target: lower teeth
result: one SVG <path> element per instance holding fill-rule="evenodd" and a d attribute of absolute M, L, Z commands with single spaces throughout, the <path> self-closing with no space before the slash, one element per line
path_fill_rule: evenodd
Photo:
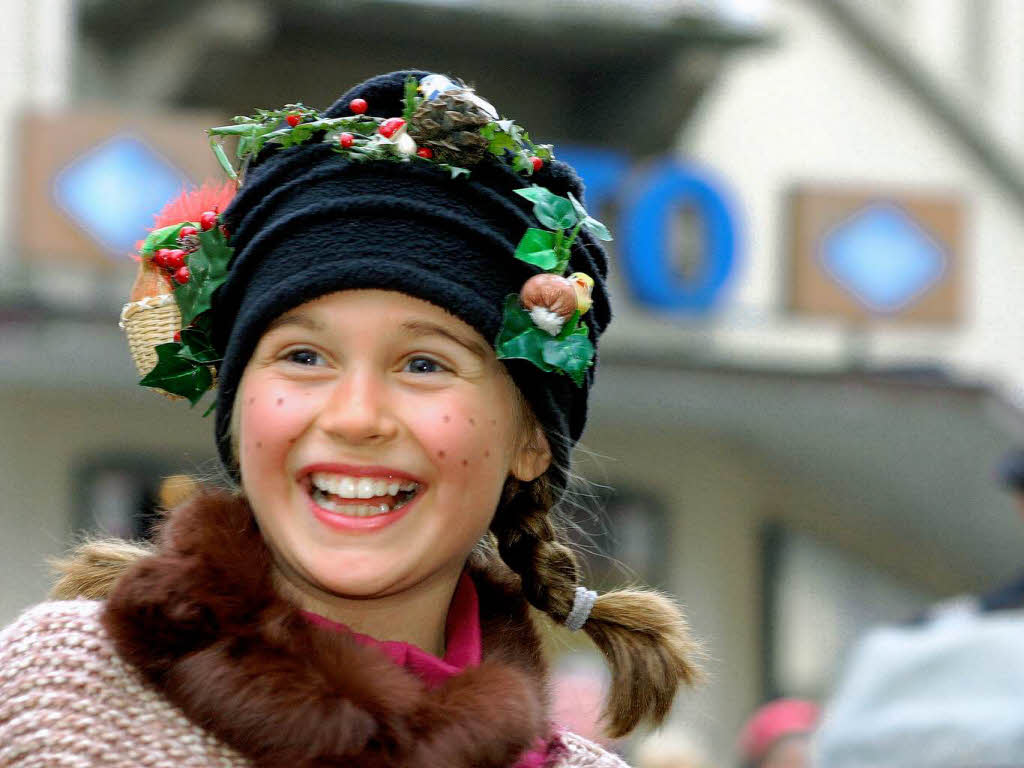
<path fill-rule="evenodd" d="M 326 493 L 316 487 L 313 494 L 314 501 L 320 506 L 332 512 L 348 516 L 361 517 L 379 516 L 388 513 L 405 505 L 411 499 L 414 494 L 403 494 L 393 507 L 389 507 L 387 503 L 373 504 L 339 504 L 330 499 Z"/>

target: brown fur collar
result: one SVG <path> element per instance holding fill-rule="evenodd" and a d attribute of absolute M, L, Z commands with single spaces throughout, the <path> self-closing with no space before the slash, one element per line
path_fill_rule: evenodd
<path fill-rule="evenodd" d="M 135 564 L 118 580 L 101 618 L 120 653 L 193 720 L 261 766 L 339 766 L 387 768 L 467 767 L 506 768 L 547 733 L 545 674 L 537 635 L 511 572 L 479 566 L 471 570 L 480 598 L 484 661 L 431 690 L 376 649 L 359 645 L 346 635 L 314 626 L 271 590 L 268 553 L 246 502 L 224 493 L 207 492 L 171 513 L 159 533 L 157 552 Z"/>

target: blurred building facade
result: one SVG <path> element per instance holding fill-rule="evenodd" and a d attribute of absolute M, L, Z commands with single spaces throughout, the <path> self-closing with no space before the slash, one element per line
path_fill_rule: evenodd
<path fill-rule="evenodd" d="M 705 736 L 719 764 L 728 764 L 738 724 L 768 694 L 824 695 L 851 636 L 871 621 L 902 619 L 934 597 L 982 588 L 1016 571 L 1024 538 L 990 474 L 997 455 L 1024 435 L 1024 317 L 1018 297 L 1024 294 L 1024 76 L 1024 0 L 940 0 L 530 3 L 352 2 L 115 3 L 104 0 L 16 0 L 0 29 L 5 66 L 0 72 L 0 425 L 0 476 L 6 504 L 0 514 L 0 623 L 46 593 L 45 557 L 61 552 L 76 529 L 139 533 L 125 514 L 149 503 L 156 477 L 182 471 L 206 474 L 213 459 L 210 420 L 140 389 L 116 321 L 135 264 L 109 247 L 111 233 L 65 187 L 84 159 L 130 156 L 127 138 L 155 148 L 152 162 L 200 182 L 204 169 L 179 156 L 179 128 L 290 101 L 327 106 L 349 82 L 406 64 L 459 74 L 582 169 L 590 201 L 614 230 L 616 319 L 606 337 L 590 423 L 578 459 L 578 472 L 617 491 L 610 502 L 609 537 L 584 520 L 609 552 L 681 598 L 710 653 L 710 684 L 682 698 L 676 717 Z M 594 559 L 595 582 L 617 578 L 607 560 Z M 197 132 L 194 153 L 207 157 L 205 138 Z M 108 199 L 87 185 L 86 202 Z"/>

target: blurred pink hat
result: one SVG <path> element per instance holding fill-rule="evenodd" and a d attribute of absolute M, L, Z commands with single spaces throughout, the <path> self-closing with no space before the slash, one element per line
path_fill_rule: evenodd
<path fill-rule="evenodd" d="M 762 706 L 754 713 L 744 726 L 739 737 L 739 749 L 744 760 L 754 762 L 759 761 L 779 739 L 791 735 L 811 732 L 815 726 L 819 715 L 819 708 L 810 701 L 798 699 L 778 699 Z"/>

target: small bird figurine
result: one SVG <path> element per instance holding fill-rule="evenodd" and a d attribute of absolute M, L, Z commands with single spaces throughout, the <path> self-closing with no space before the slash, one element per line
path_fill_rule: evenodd
<path fill-rule="evenodd" d="M 446 76 L 438 74 L 431 74 L 421 79 L 417 90 L 429 101 L 433 100 L 445 92 L 454 90 L 462 92 L 463 96 L 469 100 L 493 120 L 499 120 L 499 114 L 493 105 L 475 94 L 472 89 L 454 82 Z"/>
<path fill-rule="evenodd" d="M 582 272 L 577 272 L 570 275 L 568 279 L 572 282 L 576 296 L 577 302 L 577 308 L 581 316 L 587 312 L 592 306 L 592 292 L 594 285 L 594 281 L 592 277 Z"/>
<path fill-rule="evenodd" d="M 594 282 L 592 278 L 584 273 L 578 272 L 566 278 L 552 273 L 543 273 L 535 275 L 525 282 L 520 294 L 522 302 L 537 327 L 554 336 L 558 334 L 576 310 L 582 315 L 588 311 L 592 303 L 591 294 Z"/>
<path fill-rule="evenodd" d="M 461 89 L 463 87 L 455 83 L 446 76 L 438 74 L 430 74 L 420 80 L 418 90 L 427 100 L 432 100 L 446 90 Z"/>

